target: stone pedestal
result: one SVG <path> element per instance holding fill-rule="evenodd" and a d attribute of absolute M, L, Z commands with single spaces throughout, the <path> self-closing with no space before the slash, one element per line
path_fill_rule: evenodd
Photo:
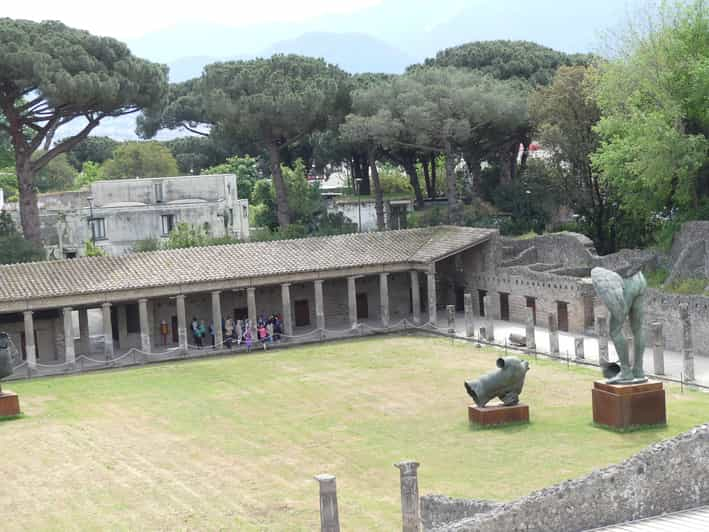
<path fill-rule="evenodd" d="M 0 418 L 16 416 L 20 414 L 19 398 L 15 393 L 8 391 L 0 392 Z"/>
<path fill-rule="evenodd" d="M 617 430 L 625 430 L 636 427 L 666 424 L 666 415 L 665 394 L 662 382 L 654 381 L 638 384 L 623 385 L 613 384 L 607 384 L 601 381 L 595 381 L 592 393 L 593 419 L 595 423 Z"/>
<path fill-rule="evenodd" d="M 480 407 L 476 405 L 469 405 L 468 410 L 468 416 L 470 423 L 482 426 L 490 426 L 503 425 L 513 423 L 529 423 L 529 407 L 525 404 L 518 404 L 513 406 L 496 405 L 492 406 Z"/>

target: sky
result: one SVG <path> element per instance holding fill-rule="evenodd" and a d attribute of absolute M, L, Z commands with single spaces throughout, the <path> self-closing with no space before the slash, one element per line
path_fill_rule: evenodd
<path fill-rule="evenodd" d="M 263 22 L 288 21 L 297 22 L 319 15 L 334 14 L 345 14 L 379 4 L 384 0 L 201 0 L 197 3 L 178 0 L 169 1 L 141 0 L 122 0 L 111 4 L 109 9 L 103 8 L 108 4 L 91 0 L 34 0 L 34 1 L 3 3 L 0 16 L 18 19 L 41 20 L 59 20 L 70 26 L 87 30 L 94 34 L 114 37 L 120 39 L 136 38 L 150 32 L 177 25 L 199 22 L 214 23 L 226 26 L 252 25 Z"/>

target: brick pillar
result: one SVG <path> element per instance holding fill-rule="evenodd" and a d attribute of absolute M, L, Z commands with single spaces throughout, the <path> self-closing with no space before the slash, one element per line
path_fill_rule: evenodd
<path fill-rule="evenodd" d="M 415 325 L 421 325 L 421 308 L 420 289 L 418 273 L 417 271 L 411 271 L 410 273 L 411 287 L 412 301 L 413 321 Z"/>
<path fill-rule="evenodd" d="M 689 316 L 689 309 L 688 304 L 684 303 L 680 305 L 680 316 L 682 323 L 683 336 L 682 341 L 683 367 L 684 379 L 687 381 L 691 382 L 695 380 L 694 356 L 693 350 L 691 324 Z"/>
<path fill-rule="evenodd" d="M 585 358 L 584 345 L 584 337 L 575 337 L 574 342 L 575 358 L 578 360 L 582 360 Z"/>
<path fill-rule="evenodd" d="M 336 479 L 334 475 L 322 474 L 315 477 L 319 484 L 320 496 L 319 494 L 321 525 L 321 532 L 339 532 L 340 530 L 336 488 Z"/>
<path fill-rule="evenodd" d="M 348 293 L 348 312 L 351 329 L 355 329 L 358 327 L 357 316 L 357 308 L 356 285 L 356 277 L 348 277 L 347 281 Z"/>
<path fill-rule="evenodd" d="M 559 356 L 559 335 L 556 315 L 553 313 L 548 314 L 548 328 L 549 334 L 550 354 L 555 356 Z"/>
<path fill-rule="evenodd" d="M 653 349 L 654 373 L 657 375 L 665 375 L 664 364 L 664 342 L 662 326 L 662 322 L 653 322 L 651 325 Z"/>
<path fill-rule="evenodd" d="M 534 319 L 534 309 L 527 306 L 526 311 L 526 324 L 525 329 L 527 350 L 530 352 L 536 351 L 535 324 Z"/>
<path fill-rule="evenodd" d="M 608 319 L 606 316 L 598 316 L 596 319 L 596 332 L 598 340 L 599 365 L 603 366 L 609 363 L 609 353 L 608 344 L 609 340 Z"/>
<path fill-rule="evenodd" d="M 214 333 L 215 346 L 220 346 L 223 342 L 222 320 L 221 297 L 221 291 L 214 291 L 211 293 L 212 315 L 212 321 Z"/>
<path fill-rule="evenodd" d="M 186 353 L 188 349 L 187 322 L 186 311 L 186 296 L 182 294 L 176 296 L 176 307 L 178 327 L 178 341 L 180 350 Z"/>
<path fill-rule="evenodd" d="M 35 336 L 33 315 L 33 311 L 24 311 L 24 324 L 25 340 L 26 358 L 28 366 L 33 369 L 36 368 L 37 362 L 37 354 L 35 342 Z"/>
<path fill-rule="evenodd" d="M 74 367 L 75 363 L 74 327 L 73 326 L 72 315 L 73 309 L 70 307 L 65 307 L 63 311 L 64 337 L 65 341 L 65 363 L 66 363 Z"/>
<path fill-rule="evenodd" d="M 380 273 L 379 279 L 380 297 L 380 311 L 381 323 L 384 328 L 388 328 L 390 323 L 389 302 L 388 273 Z"/>
<path fill-rule="evenodd" d="M 140 333 L 141 343 L 141 350 L 146 353 L 151 353 L 151 334 L 148 310 L 148 299 L 142 298 L 138 300 L 139 310 Z"/>
<path fill-rule="evenodd" d="M 324 311 L 323 288 L 324 280 L 314 280 L 315 305 L 316 325 L 317 329 L 321 330 L 325 329 L 325 316 Z"/>
<path fill-rule="evenodd" d="M 281 285 L 282 310 L 283 316 L 283 331 L 286 336 L 293 336 L 293 325 L 291 307 L 291 297 L 290 290 L 291 284 L 287 283 Z"/>
<path fill-rule="evenodd" d="M 420 464 L 413 461 L 403 461 L 394 465 L 400 470 L 400 490 L 401 494 L 402 528 L 403 532 L 420 532 L 421 525 L 419 495 L 417 474 L 417 470 Z"/>
<path fill-rule="evenodd" d="M 111 315 L 111 303 L 106 302 L 102 304 L 102 319 L 104 343 L 104 354 L 107 361 L 113 358 L 114 354 L 113 333 Z"/>
<path fill-rule="evenodd" d="M 486 323 L 485 331 L 486 339 L 490 342 L 494 343 L 494 319 L 492 311 L 492 303 L 491 296 L 485 295 L 483 299 L 483 305 L 485 313 Z"/>
<path fill-rule="evenodd" d="M 436 283 L 436 276 L 435 272 L 428 272 L 427 275 L 428 306 L 429 317 L 429 321 L 432 325 L 437 326 L 437 306 Z"/>
<path fill-rule="evenodd" d="M 464 296 L 465 324 L 465 333 L 466 337 L 473 337 L 475 332 L 474 319 L 474 310 L 473 295 L 470 293 L 465 293 Z"/>

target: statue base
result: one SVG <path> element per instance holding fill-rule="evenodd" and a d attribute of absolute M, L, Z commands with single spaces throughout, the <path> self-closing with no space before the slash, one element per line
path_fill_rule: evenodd
<path fill-rule="evenodd" d="M 470 423 L 482 426 L 493 426 L 517 423 L 529 423 L 529 407 L 525 404 L 518 404 L 512 406 L 496 405 L 492 406 L 480 407 L 476 405 L 469 405 L 468 410 L 468 418 Z"/>
<path fill-rule="evenodd" d="M 592 393 L 593 421 L 597 424 L 616 430 L 622 431 L 639 427 L 666 424 L 666 415 L 665 394 L 662 381 L 650 381 L 638 384 L 610 384 L 600 381 L 595 381 Z"/>
<path fill-rule="evenodd" d="M 19 399 L 16 393 L 9 392 L 0 392 L 0 418 L 7 417 L 11 417 L 20 415 Z"/>

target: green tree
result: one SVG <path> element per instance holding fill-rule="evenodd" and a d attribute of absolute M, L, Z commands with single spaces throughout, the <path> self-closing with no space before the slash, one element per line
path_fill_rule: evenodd
<path fill-rule="evenodd" d="M 176 227 L 172 229 L 165 244 L 165 249 L 177 249 L 204 246 L 208 244 L 209 237 L 201 226 L 193 226 L 186 223 L 178 223 Z"/>
<path fill-rule="evenodd" d="M 114 151 L 121 143 L 109 137 L 101 136 L 90 136 L 82 140 L 82 141 L 67 152 L 68 162 L 77 170 L 82 170 L 83 165 L 87 162 L 91 162 L 101 164 L 112 157 Z"/>
<path fill-rule="evenodd" d="M 105 118 L 129 114 L 145 108 L 160 106 L 167 89 L 166 67 L 134 57 L 125 45 L 111 38 L 93 36 L 87 32 L 70 28 L 57 21 L 36 22 L 3 18 L 0 23 L 0 109 L 6 120 L 0 123 L 0 129 L 10 136 L 15 158 L 15 170 L 18 178 L 21 220 L 24 237 L 39 244 L 41 237 L 35 178 L 39 171 L 57 156 L 70 150 L 86 137 Z M 46 146 L 58 128 L 78 118 L 85 120 L 80 130 L 63 142 L 50 147 Z M 43 145 L 46 150 L 39 158 L 33 156 Z"/>
<path fill-rule="evenodd" d="M 120 145 L 114 152 L 113 157 L 105 162 L 102 167 L 103 173 L 110 179 L 131 178 L 140 177 L 144 178 L 157 177 L 167 177 L 179 175 L 177 162 L 168 148 L 155 141 L 147 142 L 126 142 Z"/>
<path fill-rule="evenodd" d="M 212 138 L 200 136 L 188 136 L 174 139 L 163 143 L 171 152 L 177 161 L 180 173 L 184 175 L 192 174 L 197 175 L 205 172 L 205 169 L 218 165 L 224 161 L 227 155 L 226 151 L 215 142 Z"/>
<path fill-rule="evenodd" d="M 11 264 L 44 260 L 46 257 L 44 250 L 38 245 L 31 241 L 24 239 L 22 235 L 18 232 L 17 228 L 10 214 L 4 210 L 0 212 L 0 264 Z"/>
<path fill-rule="evenodd" d="M 243 198 L 250 199 L 252 191 L 256 182 L 264 178 L 263 174 L 259 166 L 258 160 L 248 155 L 244 156 L 236 156 L 228 158 L 224 163 L 213 166 L 204 170 L 203 173 L 207 175 L 222 174 L 235 174 L 237 179 L 237 185 L 239 197 Z"/>
<path fill-rule="evenodd" d="M 616 191 L 621 213 L 625 218 L 639 221 L 641 226 L 650 227 L 658 215 L 675 216 L 698 208 L 709 194 L 709 68 L 709 4 L 704 0 L 694 0 L 690 2 L 663 3 L 649 25 L 641 31 L 626 31 L 618 57 L 600 68 L 597 96 L 602 116 L 597 128 L 601 141 L 592 159 L 595 168 Z M 643 244 L 649 236 L 648 231 L 634 232 L 633 245 Z"/>
<path fill-rule="evenodd" d="M 254 146 L 267 151 L 276 197 L 278 221 L 282 229 L 291 223 L 286 184 L 281 170 L 282 150 L 293 145 L 315 131 L 326 128 L 337 115 L 336 110 L 345 108 L 349 94 L 347 74 L 322 60 L 293 55 L 275 55 L 268 59 L 216 63 L 205 67 L 202 77 L 172 87 L 169 106 L 161 114 L 148 113 L 138 122 L 143 135 L 152 136 L 161 127 L 182 127 L 208 134 L 200 125 L 210 127 L 209 134 L 232 140 L 240 146 Z"/>
<path fill-rule="evenodd" d="M 66 154 L 59 154 L 37 172 L 35 182 L 37 191 L 41 193 L 70 190 L 74 185 L 75 177 L 77 173 L 74 167 L 70 164 Z M 40 158 L 43 152 L 39 151 L 35 156 Z"/>
<path fill-rule="evenodd" d="M 74 181 L 74 185 L 75 189 L 79 189 L 88 187 L 93 183 L 105 179 L 106 177 L 101 166 L 97 163 L 92 161 L 85 161 L 80 172 Z"/>

